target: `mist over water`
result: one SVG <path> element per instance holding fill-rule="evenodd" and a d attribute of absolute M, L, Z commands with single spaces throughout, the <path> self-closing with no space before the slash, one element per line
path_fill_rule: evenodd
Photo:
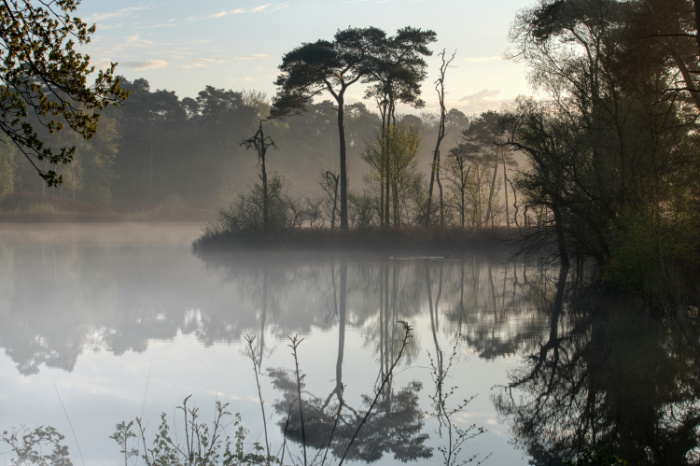
<path fill-rule="evenodd" d="M 367 409 L 362 397 L 372 396 L 375 385 L 397 355 L 404 320 L 414 329 L 391 386 L 394 407 L 408 416 L 416 439 L 425 437 L 422 446 L 433 454 L 426 464 L 442 463 L 437 448 L 445 443 L 445 428 L 435 416 L 435 372 L 445 375 L 445 388 L 456 387 L 448 406 L 476 396 L 454 419 L 462 428 L 474 424 L 488 431 L 464 444 L 463 456 L 492 454 L 489 464 L 527 464 L 528 449 L 534 451 L 521 431 L 509 400 L 532 396 L 538 385 L 525 383 L 509 392 L 504 388 L 521 374 L 538 373 L 528 354 L 540 354 L 552 341 L 552 328 L 559 328 L 561 344 L 586 345 L 586 334 L 574 333 L 577 322 L 571 306 L 556 307 L 558 270 L 474 253 L 441 257 L 354 257 L 339 253 L 310 257 L 291 252 L 277 256 L 249 253 L 203 260 L 192 254 L 191 241 L 202 232 L 199 224 L 5 225 L 0 230 L 0 348 L 0 378 L 4 389 L 0 399 L 1 428 L 52 425 L 65 434 L 76 464 L 81 464 L 78 447 L 87 464 L 119 464 L 118 446 L 109 437 L 118 422 L 142 416 L 150 433 L 155 434 L 161 411 L 178 424 L 176 407 L 189 394 L 207 420 L 211 418 L 216 399 L 231 403 L 230 410 L 241 413 L 251 441 L 261 441 L 262 426 L 251 360 L 244 353 L 244 336 L 255 336 L 255 347 L 261 355 L 263 394 L 271 420 L 268 424 L 274 451 L 281 446 L 280 410 L 285 393 L 273 385 L 283 372 L 268 374 L 267 369 L 292 368 L 288 337 L 304 338 L 299 348 L 299 364 L 305 375 L 305 401 L 309 407 L 332 407 L 341 384 L 344 401 L 354 410 Z M 409 451 L 398 437 L 373 447 L 382 454 L 381 464 L 399 463 L 396 452 Z M 386 415 L 378 415 L 371 427 L 391 433 Z M 668 375 L 696 388 L 683 372 Z M 643 333 L 645 347 L 664 344 Z M 619 369 L 608 361 L 606 378 Z"/>

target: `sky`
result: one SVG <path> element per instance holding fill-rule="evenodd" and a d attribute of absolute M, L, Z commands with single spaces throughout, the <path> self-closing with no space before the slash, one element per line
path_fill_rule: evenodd
<path fill-rule="evenodd" d="M 83 0 L 74 14 L 98 29 L 84 50 L 98 68 L 117 62 L 117 73 L 131 80 L 145 77 L 153 91 L 162 89 L 175 92 L 179 98 L 194 97 L 208 85 L 234 91 L 255 90 L 274 97 L 276 89 L 274 84 L 283 55 L 302 44 L 322 39 L 331 40 L 338 29 L 375 26 L 392 35 L 400 28 L 408 26 L 436 31 L 438 40 L 432 45 L 433 55 L 427 58 L 428 76 L 423 85 L 424 111 L 436 112 L 438 101 L 434 85 L 441 62 L 438 55 L 444 48 L 448 56 L 455 52 L 455 57 L 446 75 L 446 104 L 448 109 L 456 108 L 469 115 L 500 108 L 518 96 L 533 94 L 527 82 L 527 65 L 503 58 L 512 45 L 507 37 L 517 11 L 532 5 L 532 0 L 188 0 Z M 348 102 L 362 100 L 363 88 L 356 85 L 348 89 Z"/>

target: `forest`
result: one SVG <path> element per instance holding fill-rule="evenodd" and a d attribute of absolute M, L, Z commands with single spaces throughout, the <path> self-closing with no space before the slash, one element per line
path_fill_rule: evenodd
<path fill-rule="evenodd" d="M 117 108 L 110 108 L 102 115 L 98 133 L 88 142 L 68 132 L 58 133 L 57 138 L 75 138 L 70 143 L 77 145 L 76 156 L 70 164 L 60 167 L 64 182 L 56 188 L 49 188 L 9 145 L 2 146 L 2 207 L 4 212 L 60 209 L 93 212 L 108 210 L 126 214 L 164 210 L 172 212 L 174 216 L 211 215 L 253 191 L 255 184 L 260 182 L 260 166 L 257 154 L 240 143 L 256 134 L 260 120 L 267 118 L 271 107 L 270 98 L 254 91 L 232 91 L 206 86 L 195 98 L 180 98 L 172 91 L 150 89 L 149 83 L 141 78 L 132 82 L 122 78 L 121 87 L 130 92 L 129 99 Z M 267 168 L 286 210 L 297 211 L 297 218 L 287 219 L 293 226 L 331 227 L 333 176 L 337 176 L 337 145 L 336 108 L 329 100 L 317 100 L 301 115 L 264 123 L 263 128 L 277 146 L 268 152 Z M 351 218 L 353 226 L 369 226 L 379 222 L 379 215 L 369 207 L 374 186 L 371 147 L 376 144 L 377 130 L 381 124 L 380 116 L 361 101 L 346 107 L 346 129 L 351 181 Z M 414 142 L 413 152 L 406 155 L 399 168 L 396 223 L 402 225 L 416 224 L 432 157 L 432 148 L 439 122 L 436 114 L 424 113 L 398 115 L 397 123 L 400 128 L 409 128 Z M 475 179 L 480 182 L 468 194 L 478 202 L 466 204 L 467 226 L 484 223 L 493 168 L 493 148 L 486 133 Z M 456 146 L 470 119 L 454 108 L 446 115 L 448 145 Z M 449 223 L 460 222 L 457 205 L 449 208 Z M 454 181 L 444 181 L 446 192 L 452 193 L 457 187 Z M 459 173 L 446 167 L 442 176 L 452 179 Z M 494 113 L 483 117 L 496 121 Z M 494 215 L 494 223 L 502 221 Z M 495 187 L 500 191 L 502 180 Z"/>

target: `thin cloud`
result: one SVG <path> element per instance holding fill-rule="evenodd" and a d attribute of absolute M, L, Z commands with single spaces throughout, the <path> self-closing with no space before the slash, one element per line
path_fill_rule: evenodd
<path fill-rule="evenodd" d="M 216 65 L 234 61 L 249 61 L 263 59 L 269 56 L 266 54 L 253 54 L 246 56 L 225 56 L 203 57 L 197 58 L 193 60 L 193 63 L 181 66 L 183 69 L 202 68 L 212 64 Z"/>
<path fill-rule="evenodd" d="M 217 13 L 206 17 L 206 19 L 215 19 L 220 18 L 231 15 L 235 15 L 244 13 L 246 11 L 242 8 L 237 8 L 233 10 L 223 11 Z"/>
<path fill-rule="evenodd" d="M 204 19 L 217 19 L 232 15 L 237 15 L 247 13 L 259 13 L 264 11 L 268 9 L 271 5 L 270 3 L 262 5 L 247 10 L 243 8 L 238 8 L 231 10 L 226 10 L 204 17 Z M 290 5 L 284 3 L 273 10 L 275 11 L 286 8 Z"/>
<path fill-rule="evenodd" d="M 120 66 L 137 70 L 144 70 L 164 68 L 164 67 L 168 66 L 168 62 L 164 60 L 149 60 L 147 61 L 133 61 L 120 64 Z"/>
<path fill-rule="evenodd" d="M 269 56 L 266 54 L 253 54 L 246 56 L 242 56 L 232 57 L 233 60 L 240 61 L 256 60 L 261 59 L 267 58 Z"/>
<path fill-rule="evenodd" d="M 154 42 L 146 39 L 142 39 L 139 34 L 133 34 L 135 35 L 128 36 L 126 39 L 126 43 L 130 45 L 130 46 L 139 45 L 154 45 Z"/>
<path fill-rule="evenodd" d="M 100 22 L 116 18 L 120 18 L 124 17 L 129 16 L 133 13 L 139 11 L 148 10 L 148 7 L 138 6 L 140 7 L 133 7 L 125 8 L 109 12 L 101 13 L 97 13 L 90 16 L 88 22 Z"/>
<path fill-rule="evenodd" d="M 479 63 L 492 62 L 501 61 L 505 59 L 501 56 L 490 56 L 486 57 L 472 57 L 463 59 L 463 61 L 470 63 Z"/>
<path fill-rule="evenodd" d="M 168 23 L 154 24 L 155 25 L 146 26 L 142 26 L 137 29 L 153 29 L 170 28 L 175 26 L 174 20 L 172 18 Z"/>
<path fill-rule="evenodd" d="M 207 57 L 203 57 L 196 59 L 196 61 L 208 63 L 223 63 L 227 61 L 246 61 L 262 59 L 269 57 L 267 54 L 253 54 L 246 56 L 223 56 Z"/>

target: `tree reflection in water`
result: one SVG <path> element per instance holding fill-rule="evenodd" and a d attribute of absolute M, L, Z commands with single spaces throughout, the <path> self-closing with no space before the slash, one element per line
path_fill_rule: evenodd
<path fill-rule="evenodd" d="M 542 465 L 561 464 L 587 450 L 607 449 L 634 465 L 655 464 L 672 465 L 697 464 L 700 459 L 700 343 L 697 310 L 681 311 L 671 318 L 651 315 L 629 303 L 633 298 L 611 298 L 603 292 L 591 292 L 579 297 L 567 284 L 567 269 L 560 270 L 554 299 L 543 311 L 548 313 L 550 321 L 549 333 L 539 348 L 527 357 L 521 370 L 511 376 L 511 383 L 492 399 L 496 408 L 510 420 L 517 444 L 532 455 L 531 463 Z"/>
<path fill-rule="evenodd" d="M 405 350 L 409 340 L 408 326 L 403 340 L 399 339 L 398 352 L 387 362 L 384 357 L 384 343 L 379 343 L 382 350 L 379 378 L 383 383 L 376 388 L 373 395 L 361 395 L 365 410 L 353 408 L 343 397 L 344 386 L 342 377 L 347 301 L 347 261 L 343 260 L 340 265 L 339 289 L 335 291 L 335 279 L 333 279 L 334 296 L 338 296 L 338 346 L 335 387 L 325 399 L 309 393 L 305 390 L 304 375 L 297 377 L 289 370 L 279 368 L 267 370 L 273 384 L 282 396 L 273 406 L 281 418 L 279 424 L 286 438 L 307 447 L 317 448 L 320 454 L 325 449 L 331 451 L 337 458 L 370 462 L 378 461 L 387 452 L 393 453 L 394 458 L 403 462 L 432 457 L 432 449 L 424 445 L 429 436 L 423 433 L 423 413 L 419 407 L 419 393 L 422 387 L 420 382 L 414 381 L 396 392 L 391 382 L 394 368 Z M 384 297 L 388 296 L 388 280 L 381 279 L 380 314 L 385 314 L 390 307 Z M 381 336 L 386 339 L 385 332 L 396 334 L 399 321 L 388 324 L 386 317 L 380 317 Z M 381 278 L 388 278 L 387 269 L 382 267 Z M 303 391 L 307 396 L 300 395 Z"/>

